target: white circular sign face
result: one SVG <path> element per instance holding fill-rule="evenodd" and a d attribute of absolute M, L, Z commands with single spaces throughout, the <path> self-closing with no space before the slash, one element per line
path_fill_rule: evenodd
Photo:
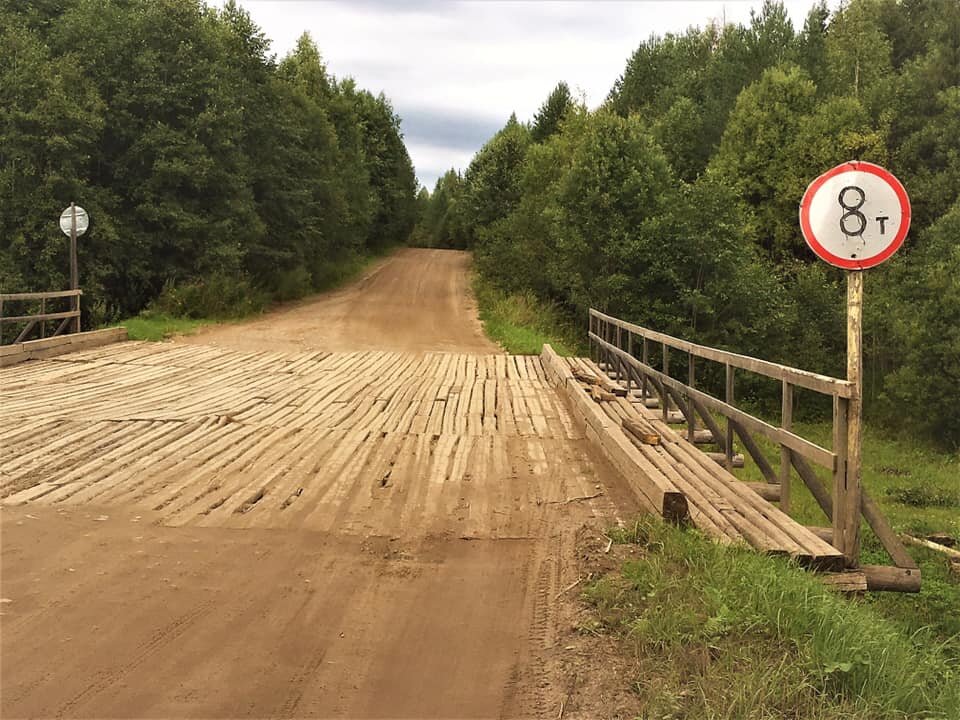
<path fill-rule="evenodd" d="M 820 258 L 833 265 L 852 270 L 862 270 L 882 263 L 900 248 L 909 229 L 911 213 L 909 200 L 903 186 L 891 173 L 874 164 L 856 161 L 837 166 L 819 177 L 806 189 L 800 208 L 800 224 L 806 242 Z"/>
<path fill-rule="evenodd" d="M 83 235 L 89 227 L 89 217 L 86 211 L 78 205 L 74 208 L 67 207 L 61 215 L 59 223 L 61 229 L 67 236 L 71 236 L 72 213 L 75 208 L 76 214 L 76 230 L 78 236 Z"/>

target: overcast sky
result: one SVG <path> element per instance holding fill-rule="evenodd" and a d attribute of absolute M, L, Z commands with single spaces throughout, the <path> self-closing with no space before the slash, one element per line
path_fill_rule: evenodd
<path fill-rule="evenodd" d="M 387 0 L 319 1 L 239 0 L 273 42 L 273 51 L 282 56 L 291 50 L 301 32 L 308 31 L 317 43 L 330 71 L 338 77 L 353 76 L 361 87 L 388 95 L 402 120 L 402 130 L 420 182 L 432 189 L 437 177 L 451 167 L 465 169 L 472 155 L 515 111 L 520 121 L 530 120 L 556 83 L 563 80 L 593 108 L 603 101 L 636 46 L 653 33 L 662 34 L 724 18 L 729 22 L 748 22 L 751 8 L 759 8 L 761 0 L 737 2 L 698 1 L 622 2 L 441 2 L 421 0 L 391 2 Z M 787 0 L 786 4 L 796 29 L 800 29 L 813 0 Z"/>

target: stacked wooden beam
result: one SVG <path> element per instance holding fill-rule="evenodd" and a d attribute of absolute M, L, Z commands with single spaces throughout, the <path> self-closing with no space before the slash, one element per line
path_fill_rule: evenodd
<path fill-rule="evenodd" d="M 611 417 L 602 409 L 609 405 L 622 403 L 627 404 L 626 398 L 605 390 L 601 396 L 592 391 L 601 386 L 602 374 L 591 370 L 578 368 L 578 372 L 589 373 L 590 377 L 579 380 L 574 376 L 574 367 L 558 356 L 549 345 L 545 345 L 541 359 L 547 379 L 560 390 L 569 403 L 576 418 L 583 423 L 586 434 L 620 473 L 627 479 L 642 505 L 648 510 L 670 520 L 681 522 L 689 517 L 687 498 L 664 474 L 659 472 L 642 451 L 638 450 L 621 426 L 622 419 Z"/>
<path fill-rule="evenodd" d="M 844 565 L 843 555 L 813 532 L 799 524 L 730 473 L 664 422 L 661 415 L 650 411 L 646 406 L 619 395 L 596 401 L 589 395 L 590 376 L 608 379 L 606 373 L 588 359 L 549 357 L 545 347 L 544 368 L 565 364 L 569 371 L 562 385 L 567 389 L 567 396 L 575 406 L 591 405 L 594 414 L 608 422 L 596 424 L 606 435 L 604 442 L 613 442 L 608 438 L 615 436 L 626 439 L 636 452 L 635 472 L 647 474 L 646 483 L 674 488 L 685 498 L 690 519 L 701 530 L 723 543 L 744 542 L 763 552 L 789 555 L 805 565 L 824 570 L 841 570 Z M 646 442 L 641 437 L 643 433 L 660 436 L 657 443 Z M 562 370 L 550 370 L 555 376 L 563 377 Z"/>

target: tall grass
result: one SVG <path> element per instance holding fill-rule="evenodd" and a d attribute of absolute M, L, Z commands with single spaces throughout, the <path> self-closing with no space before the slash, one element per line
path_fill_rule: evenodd
<path fill-rule="evenodd" d="M 633 644 L 641 664 L 652 671 L 635 686 L 650 708 L 666 708 L 668 717 L 701 718 L 756 718 L 779 717 L 812 718 L 960 718 L 960 670 L 955 660 L 922 637 L 907 636 L 896 625 L 877 615 L 869 606 L 852 603 L 824 587 L 814 576 L 779 559 L 762 556 L 746 548 L 718 546 L 694 531 L 685 531 L 651 519 L 638 522 L 631 532 L 613 535 L 620 542 L 636 542 L 643 549 L 643 559 L 626 562 L 621 573 L 609 574 L 591 585 L 584 595 L 596 609 L 599 625 L 621 633 Z"/>
<path fill-rule="evenodd" d="M 531 292 L 508 293 L 501 290 L 479 274 L 474 274 L 473 287 L 479 310 L 479 315 L 487 335 L 502 346 L 508 353 L 524 355 L 540 354 L 543 344 L 548 343 L 561 355 L 576 355 L 585 352 L 585 330 L 579 327 L 557 306 L 542 301 Z"/>

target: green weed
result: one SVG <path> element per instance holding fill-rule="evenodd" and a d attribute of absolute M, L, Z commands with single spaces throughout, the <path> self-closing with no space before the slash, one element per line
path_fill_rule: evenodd
<path fill-rule="evenodd" d="M 543 302 L 530 292 L 516 293 L 505 293 L 478 274 L 474 274 L 473 286 L 485 332 L 493 340 L 499 343 L 508 353 L 524 355 L 540 355 L 543 344 L 548 343 L 561 355 L 584 354 L 583 339 L 585 332 L 575 327 L 574 323 L 556 306 Z"/>
<path fill-rule="evenodd" d="M 645 671 L 632 685 L 644 702 L 648 717 L 693 718 L 954 718 L 960 711 L 960 668 L 956 659 L 926 637 L 906 635 L 895 623 L 880 617 L 867 605 L 851 602 L 824 587 L 814 576 L 782 560 L 760 555 L 746 548 L 718 546 L 695 531 L 685 531 L 647 518 L 628 529 L 611 531 L 610 538 L 640 544 L 644 557 L 625 562 L 621 573 L 607 574 L 588 587 L 584 595 L 595 610 L 601 626 L 622 636 L 632 647 Z"/>
<path fill-rule="evenodd" d="M 162 314 L 144 313 L 119 323 L 127 329 L 128 337 L 131 340 L 161 341 L 174 335 L 183 334 L 190 334 L 203 325 L 214 321 L 170 317 Z"/>

